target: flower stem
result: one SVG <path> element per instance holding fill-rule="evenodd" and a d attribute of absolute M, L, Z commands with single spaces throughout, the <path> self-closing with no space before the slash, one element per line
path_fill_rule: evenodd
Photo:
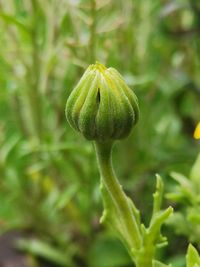
<path fill-rule="evenodd" d="M 152 248 L 148 250 L 149 249 L 142 249 L 135 259 L 135 261 L 136 267 L 153 267 L 153 258 L 155 250 L 153 247 Z"/>
<path fill-rule="evenodd" d="M 113 142 L 95 142 L 95 146 L 97 157 L 99 168 L 104 185 L 111 197 L 115 206 L 118 211 L 120 215 L 120 219 L 123 223 L 130 239 L 130 248 L 139 249 L 141 246 L 142 241 L 138 225 L 131 209 L 130 203 L 129 203 L 128 199 L 122 189 L 122 188 L 117 179 L 112 166 L 112 150 Z"/>

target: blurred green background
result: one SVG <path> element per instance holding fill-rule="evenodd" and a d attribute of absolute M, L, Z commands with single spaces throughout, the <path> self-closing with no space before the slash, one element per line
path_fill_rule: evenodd
<path fill-rule="evenodd" d="M 199 143 L 193 140 L 193 132 L 197 123 L 200 119 L 200 2 L 196 0 L 37 0 L 0 0 L 0 234 L 0 263 L 3 267 L 7 266 L 7 257 L 15 266 L 40 267 L 46 266 L 85 267 L 129 267 L 133 266 L 124 248 L 114 235 L 99 223 L 103 208 L 99 188 L 99 175 L 92 143 L 85 140 L 78 134 L 72 130 L 66 121 L 64 111 L 67 98 L 87 66 L 97 60 L 108 66 L 116 68 L 124 77 L 130 88 L 134 90 L 139 99 L 141 115 L 138 125 L 127 140 L 118 142 L 114 149 L 114 166 L 127 194 L 131 196 L 142 212 L 146 224 L 152 207 L 151 202 L 155 184 L 155 173 L 161 174 L 164 180 L 166 192 L 170 192 L 175 184 L 170 175 L 172 171 L 182 173 L 187 177 L 200 148 Z M 175 267 L 185 267 L 185 254 L 190 235 L 177 235 L 173 226 L 166 226 L 164 231 L 169 240 L 169 246 L 161 250 L 158 256 L 166 262 L 173 262 Z M 177 211 L 185 207 L 181 204 L 171 203 Z M 24 265 L 16 265 L 23 257 Z M 13 252 L 15 247 L 21 253 Z M 165 199 L 165 207 L 170 202 Z"/>

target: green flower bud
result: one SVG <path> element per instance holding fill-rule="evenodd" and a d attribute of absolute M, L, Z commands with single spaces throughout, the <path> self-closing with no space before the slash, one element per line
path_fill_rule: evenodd
<path fill-rule="evenodd" d="M 88 67 L 83 76 L 69 97 L 66 106 L 66 116 L 69 123 L 72 127 L 82 133 L 88 140 L 107 141 L 114 139 L 120 139 L 126 137 L 130 132 L 132 128 L 138 121 L 139 111 L 137 97 L 127 85 L 121 75 L 113 68 L 107 68 L 99 63 L 97 63 Z"/>

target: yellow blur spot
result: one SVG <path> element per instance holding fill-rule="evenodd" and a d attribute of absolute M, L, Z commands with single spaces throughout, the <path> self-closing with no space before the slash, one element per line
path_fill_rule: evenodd
<path fill-rule="evenodd" d="M 43 176 L 42 184 L 44 192 L 48 193 L 52 191 L 55 186 L 53 181 L 50 177 L 46 176 L 44 178 Z"/>
<path fill-rule="evenodd" d="M 38 172 L 28 172 L 29 177 L 34 183 L 38 183 L 41 177 L 40 173 Z"/>
<path fill-rule="evenodd" d="M 200 122 L 199 122 L 196 127 L 195 131 L 194 132 L 194 138 L 196 139 L 200 139 Z"/>

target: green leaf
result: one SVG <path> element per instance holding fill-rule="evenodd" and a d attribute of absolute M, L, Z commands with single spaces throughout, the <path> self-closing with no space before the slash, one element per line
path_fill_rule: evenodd
<path fill-rule="evenodd" d="M 158 261 L 153 261 L 153 267 L 173 267 L 171 265 L 167 265 L 162 263 Z"/>
<path fill-rule="evenodd" d="M 173 208 L 169 206 L 166 210 L 162 211 L 160 210 L 161 208 L 163 194 L 164 186 L 161 178 L 157 173 L 156 178 L 157 178 L 156 187 L 156 191 L 153 195 L 153 200 L 154 198 L 153 205 L 153 210 L 149 228 L 144 232 L 144 239 L 146 244 L 152 245 L 156 244 L 160 247 L 166 245 L 167 241 L 166 238 L 161 235 L 161 227 L 163 224 L 169 217 L 173 212 Z"/>
<path fill-rule="evenodd" d="M 196 202 L 195 199 L 195 187 L 192 182 L 192 181 L 188 179 L 188 178 L 181 174 L 180 173 L 172 172 L 171 175 L 173 179 L 177 181 L 180 185 L 179 190 L 181 191 L 178 193 L 182 194 L 183 198 L 185 198 L 191 201 L 192 202 Z"/>
<path fill-rule="evenodd" d="M 163 192 L 164 185 L 163 184 L 161 177 L 157 174 L 156 176 L 157 180 L 156 187 L 156 191 L 153 195 L 154 200 L 153 209 L 153 216 L 158 212 L 160 211 L 162 202 Z"/>
<path fill-rule="evenodd" d="M 17 242 L 17 247 L 21 250 L 25 251 L 36 256 L 42 257 L 42 258 L 50 261 L 65 267 L 69 267 L 70 265 L 68 255 L 64 255 L 64 254 L 48 244 L 44 242 L 37 240 L 28 240 L 22 239 Z"/>
<path fill-rule="evenodd" d="M 57 201 L 56 208 L 61 209 L 63 209 L 69 202 L 76 193 L 78 191 L 79 185 L 77 184 L 73 184 L 63 192 L 62 192 L 60 196 Z"/>
<path fill-rule="evenodd" d="M 14 25 L 21 30 L 27 33 L 30 33 L 30 31 L 28 27 L 16 18 L 12 16 L 2 12 L 0 12 L 0 18 L 6 22 L 6 23 Z"/>
<path fill-rule="evenodd" d="M 160 240 L 160 233 L 161 227 L 163 224 L 169 217 L 173 212 L 173 208 L 172 207 L 168 207 L 167 209 L 161 212 L 159 212 L 155 215 L 151 221 L 150 225 L 146 232 L 145 236 L 145 240 L 146 244 L 152 245 L 157 243 L 156 242 Z M 165 238 L 164 240 L 162 236 L 161 240 L 162 242 L 162 238 L 164 242 L 164 244 L 166 244 L 166 240 Z"/>
<path fill-rule="evenodd" d="M 10 155 L 12 155 L 13 152 L 16 147 L 19 143 L 20 141 L 20 137 L 17 135 L 15 135 L 9 138 L 4 142 L 2 147 L 1 148 L 0 154 L 0 158 L 3 164 L 6 164 L 8 159 Z"/>
<path fill-rule="evenodd" d="M 121 217 L 118 210 L 117 210 L 113 204 L 113 201 L 110 195 L 107 191 L 101 180 L 101 187 L 100 187 L 102 195 L 104 205 L 104 209 L 103 214 L 101 218 L 100 222 L 103 223 L 107 224 L 109 228 L 115 232 L 117 232 L 116 233 L 130 252 L 131 244 L 129 234 L 126 230 L 126 228 L 123 224 L 123 222 L 121 219 Z"/>
<path fill-rule="evenodd" d="M 199 192 L 200 194 L 200 152 L 193 166 L 190 174 L 190 178 L 191 180 L 194 184 L 196 188 L 197 192 Z"/>
<path fill-rule="evenodd" d="M 172 172 L 171 174 L 172 178 L 178 182 L 182 187 L 186 187 L 187 189 L 187 187 L 191 188 L 191 183 L 189 179 L 183 175 L 179 173 L 175 172 Z"/>
<path fill-rule="evenodd" d="M 188 248 L 186 259 L 187 261 L 187 267 L 200 267 L 200 257 L 196 249 L 190 244 Z"/>

